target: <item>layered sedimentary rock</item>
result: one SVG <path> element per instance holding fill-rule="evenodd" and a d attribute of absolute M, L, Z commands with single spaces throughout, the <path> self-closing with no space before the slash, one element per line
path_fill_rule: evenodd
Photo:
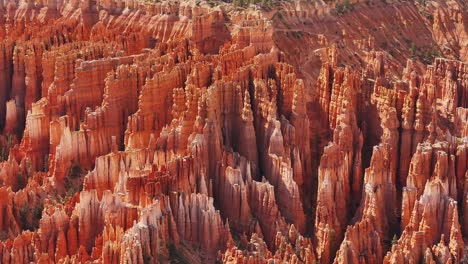
<path fill-rule="evenodd" d="M 396 118 L 396 112 L 394 108 L 388 108 L 382 114 L 382 120 L 381 125 L 384 132 L 381 139 L 382 143 L 374 147 L 369 167 L 365 171 L 363 196 L 360 207 L 357 211 L 354 219 L 355 223 L 347 228 L 344 239 L 333 263 L 356 263 L 360 262 L 369 263 L 381 263 L 383 259 L 383 254 L 385 249 L 383 242 L 389 240 L 392 233 L 394 233 L 397 221 L 395 212 L 397 208 L 396 185 L 395 179 L 396 171 L 396 166 L 393 164 L 398 160 L 395 153 L 398 140 L 395 136 L 396 129 L 398 125 Z M 355 239 L 359 236 L 365 239 Z"/>
<path fill-rule="evenodd" d="M 468 233 L 468 116 L 467 13 L 463 1 L 387 2 L 380 1 L 322 2 L 279 2 L 268 7 L 266 3 L 242 7 L 223 2 L 63 1 L 0 2 L 0 263 L 217 263 L 459 263 L 466 259 L 464 238 Z"/>
<path fill-rule="evenodd" d="M 449 176 L 445 175 L 450 168 L 447 159 L 447 155 L 442 153 L 438 157 L 433 178 L 426 183 L 423 194 L 419 200 L 415 203 L 412 215 L 408 224 L 403 231 L 402 235 L 396 244 L 392 246 L 392 249 L 385 258 L 384 263 L 408 263 L 412 261 L 425 261 L 429 260 L 441 262 L 451 261 L 455 263 L 460 262 L 464 254 L 464 243 L 462 237 L 461 227 L 458 218 L 457 202 L 450 195 Z"/>

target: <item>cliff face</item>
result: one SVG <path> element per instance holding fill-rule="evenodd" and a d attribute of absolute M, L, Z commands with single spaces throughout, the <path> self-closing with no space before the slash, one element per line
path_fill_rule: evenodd
<path fill-rule="evenodd" d="M 231 4 L 202 2 L 64 1 L 0 2 L 0 263 L 164 263 L 169 262 L 222 263 L 459 263 L 466 257 L 464 239 L 468 232 L 468 87 L 467 13 L 460 1 L 428 1 L 424 4 L 411 2 L 353 1 L 348 5 L 337 3 L 280 2 L 278 6 L 238 8 Z"/>

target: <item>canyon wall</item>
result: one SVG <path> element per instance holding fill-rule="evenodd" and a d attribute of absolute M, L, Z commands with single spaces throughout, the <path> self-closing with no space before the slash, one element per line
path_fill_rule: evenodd
<path fill-rule="evenodd" d="M 465 242 L 468 232 L 468 17 L 466 6 L 457 1 L 354 1 L 350 3 L 288 2 L 240 7 L 227 3 L 184 1 L 143 2 L 139 1 L 0 1 L 0 263 L 391 263 L 459 263 L 466 261 Z"/>

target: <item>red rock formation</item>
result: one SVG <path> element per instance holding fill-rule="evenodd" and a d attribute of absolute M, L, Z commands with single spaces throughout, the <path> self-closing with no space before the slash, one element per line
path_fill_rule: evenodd
<path fill-rule="evenodd" d="M 395 213 L 396 209 L 396 189 L 395 184 L 396 166 L 394 163 L 398 160 L 396 154 L 398 139 L 396 133 L 396 128 L 398 124 L 395 113 L 395 109 L 389 107 L 384 114 L 381 125 L 384 131 L 382 135 L 381 144 L 375 147 L 371 158 L 370 167 L 366 169 L 364 179 L 363 199 L 355 217 L 356 224 L 348 226 L 342 243 L 333 263 L 354 263 L 358 262 L 371 263 L 381 263 L 383 259 L 383 240 L 389 240 L 397 221 Z M 358 235 L 365 239 L 357 239 Z"/>
<path fill-rule="evenodd" d="M 436 165 L 434 178 L 427 182 L 422 196 L 415 204 L 410 220 L 397 243 L 392 247 L 392 251 L 388 253 L 384 260 L 384 263 L 408 263 L 412 261 L 419 261 L 424 258 L 435 258 L 441 261 L 441 257 L 451 259 L 452 262 L 459 262 L 464 254 L 464 243 L 462 238 L 461 229 L 458 219 L 458 212 L 456 202 L 449 195 L 448 179 L 444 175 L 440 175 L 440 169 L 447 165 L 443 160 L 447 163 L 446 155 L 440 155 Z M 439 252 L 441 247 L 449 247 L 444 257 Z M 436 246 L 437 241 L 441 242 Z M 426 252 L 428 248 L 430 251 Z"/>
<path fill-rule="evenodd" d="M 228 241 L 228 247 L 222 257 L 223 263 L 268 263 L 272 261 L 277 261 L 291 263 L 312 263 L 316 262 L 316 259 L 312 245 L 309 239 L 303 237 L 299 234 L 293 225 L 289 227 L 288 235 L 277 234 L 275 241 L 277 250 L 275 254 L 272 254 L 268 249 L 265 243 L 258 235 L 254 233 L 249 241 L 246 241 L 245 250 L 241 250 L 234 245 L 232 241 Z"/>
<path fill-rule="evenodd" d="M 332 257 L 339 246 L 339 241 L 342 240 L 346 225 L 350 218 L 352 201 L 352 194 L 357 195 L 356 199 L 360 200 L 360 194 L 362 178 L 361 171 L 362 166 L 360 154 L 362 146 L 362 134 L 358 131 L 354 109 L 356 104 L 354 93 L 356 89 L 355 85 L 359 85 L 355 80 L 348 68 L 343 71 L 337 71 L 333 80 L 337 92 L 332 94 L 330 103 L 329 112 L 330 127 L 334 128 L 333 141 L 326 146 L 320 162 L 319 170 L 317 204 L 315 223 L 315 237 L 318 248 L 317 253 L 321 263 L 328 263 L 332 261 Z M 337 109 L 341 109 L 341 113 L 335 118 Z"/>
<path fill-rule="evenodd" d="M 225 263 L 417 263 L 459 263 L 465 255 L 463 236 L 468 233 L 468 144 L 468 97 L 466 5 L 458 0 L 417 3 L 413 1 L 385 3 L 377 1 L 326 2 L 279 2 L 266 8 L 263 3 L 242 7 L 220 2 L 65 1 L 0 2 L 0 263 L 157 263 L 162 262 Z"/>

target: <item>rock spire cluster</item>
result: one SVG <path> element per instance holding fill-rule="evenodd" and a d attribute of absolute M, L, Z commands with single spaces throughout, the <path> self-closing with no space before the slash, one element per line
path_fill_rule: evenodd
<path fill-rule="evenodd" d="M 281 2 L 269 9 L 259 5 L 240 8 L 227 3 L 184 1 L 143 2 L 139 1 L 0 0 L 0 263 L 322 263 L 460 263 L 466 260 L 465 239 L 468 235 L 468 12 L 458 0 L 432 1 L 424 5 L 411 2 L 354 1 L 344 12 L 340 3 Z"/>

